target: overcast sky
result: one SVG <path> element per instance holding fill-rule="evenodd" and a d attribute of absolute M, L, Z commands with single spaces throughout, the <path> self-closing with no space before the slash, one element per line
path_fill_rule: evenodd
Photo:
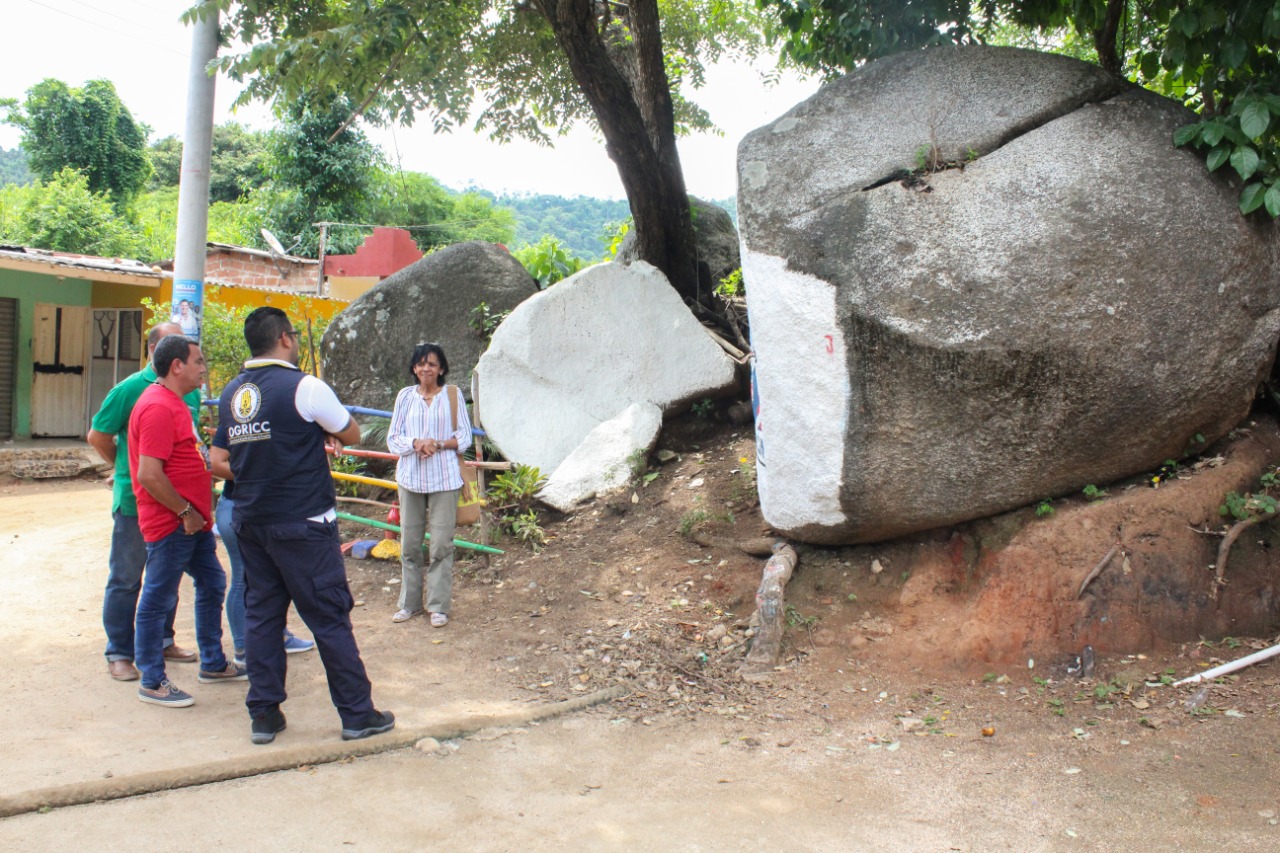
<path fill-rule="evenodd" d="M 49 76 L 76 87 L 98 77 L 112 81 L 134 117 L 152 128 L 152 139 L 183 132 L 191 35 L 178 19 L 188 0 L 5 0 L 6 44 L 0 52 L 0 97 L 23 98 L 27 89 Z M 392 160 L 406 170 L 427 172 L 454 190 L 477 186 L 497 192 L 525 192 L 619 198 L 624 196 L 615 168 L 605 155 L 603 143 L 590 131 L 580 128 L 548 149 L 521 142 L 498 146 L 464 129 L 442 136 L 418 128 L 366 129 Z M 738 141 L 749 131 L 771 121 L 816 90 L 817 82 L 788 79 L 778 86 L 765 87 L 757 71 L 739 64 L 710 68 L 707 86 L 694 97 L 724 131 L 724 137 L 701 134 L 681 140 L 680 149 L 688 191 L 705 198 L 722 199 L 736 194 L 735 154 Z M 261 130 L 273 124 L 269 110 L 260 104 L 230 112 L 237 90 L 227 78 L 218 78 L 215 123 L 233 120 Z M 17 129 L 0 124 L 0 147 L 15 148 L 20 138 Z"/>

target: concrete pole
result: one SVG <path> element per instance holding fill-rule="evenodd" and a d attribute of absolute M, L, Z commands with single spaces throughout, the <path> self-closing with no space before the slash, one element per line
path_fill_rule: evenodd
<path fill-rule="evenodd" d="M 324 266 L 326 250 L 327 229 L 329 222 L 316 223 L 320 230 L 319 236 L 318 257 L 319 266 L 316 287 L 316 296 L 323 296 L 324 282 Z"/>
<path fill-rule="evenodd" d="M 172 320 L 183 326 L 184 332 L 199 341 L 203 315 L 203 289 L 206 263 L 211 151 L 215 89 L 215 78 L 205 70 L 217 55 L 218 16 L 216 11 L 210 11 L 192 24 L 192 45 L 186 118 L 180 180 L 174 271 Z"/>

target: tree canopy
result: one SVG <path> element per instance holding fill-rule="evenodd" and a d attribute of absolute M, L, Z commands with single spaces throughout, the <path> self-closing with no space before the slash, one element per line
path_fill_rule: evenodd
<path fill-rule="evenodd" d="M 318 252 L 318 233 L 310 226 L 321 221 L 353 223 L 365 221 L 360 217 L 368 208 L 377 173 L 384 165 L 382 153 L 356 125 L 343 126 L 354 108 L 345 97 L 339 96 L 326 99 L 297 100 L 290 103 L 281 125 L 271 134 L 267 159 L 268 191 L 263 200 L 264 217 L 280 230 L 279 238 L 287 243 L 300 236 L 299 252 L 314 257 Z M 352 252 L 361 243 L 362 235 L 351 231 L 336 232 L 328 251 L 336 253 Z"/>
<path fill-rule="evenodd" d="M 29 183 L 33 178 L 28 167 L 27 158 L 20 148 L 9 150 L 0 147 L 0 186 L 8 184 L 16 184 L 23 185 Z"/>
<path fill-rule="evenodd" d="M 319 231 L 312 226 L 317 222 L 343 223 L 328 230 L 326 253 L 351 253 L 369 233 L 368 224 L 412 226 L 417 244 L 424 249 L 470 239 L 507 242 L 514 232 L 514 219 L 509 211 L 495 209 L 488 199 L 449 191 L 428 175 L 391 170 L 381 150 L 350 119 L 355 107 L 343 95 L 333 95 L 327 103 L 292 101 L 280 126 L 270 134 L 264 165 L 268 181 L 251 196 L 263 219 L 286 244 L 298 241 L 297 254 L 314 257 L 319 253 Z"/>
<path fill-rule="evenodd" d="M 711 127 L 710 117 L 687 97 L 703 81 L 705 66 L 732 51 L 754 52 L 759 40 L 753 6 L 740 0 L 633 0 L 628 4 L 575 0 L 534 0 L 512 3 L 501 0 L 386 0 L 356 3 L 324 0 L 203 0 L 187 16 L 225 12 L 225 35 L 251 45 L 245 52 L 221 58 L 220 67 L 235 79 L 249 82 L 242 96 L 284 104 L 322 92 L 348 95 L 358 112 L 373 121 L 412 122 L 423 116 L 438 131 L 473 123 L 499 141 L 519 136 L 547 143 L 582 120 L 599 128 L 626 190 L 635 221 L 640 255 L 664 271 L 679 292 L 694 299 L 699 291 L 692 224 L 675 141 L 677 134 Z"/>
<path fill-rule="evenodd" d="M 1181 101 L 1200 115 L 1200 121 L 1179 131 L 1174 141 L 1201 150 L 1211 171 L 1229 164 L 1243 183 L 1239 208 L 1246 214 L 1264 206 L 1271 217 L 1280 217 L 1280 8 L 1276 0 L 909 0 L 757 0 L 762 7 L 778 14 L 778 37 L 785 56 L 797 65 L 831 74 L 846 72 L 860 63 L 901 50 L 936 44 L 966 44 L 1001 38 L 1010 26 L 1052 34 L 1074 55 L 1091 58 L 1106 69 Z M 1080 38 L 1092 49 L 1081 51 Z"/>
<path fill-rule="evenodd" d="M 138 246 L 137 234 L 118 213 L 105 193 L 90 191 L 85 174 L 68 167 L 48 179 L 31 186 L 9 185 L 0 190 L 0 240 L 53 250 L 107 256 L 132 256 Z"/>
<path fill-rule="evenodd" d="M 235 202 L 267 182 L 266 165 L 269 142 L 269 133 L 251 130 L 235 122 L 226 122 L 213 128 L 211 145 L 210 182 L 210 203 Z M 158 140 L 149 147 L 148 155 L 153 171 L 149 189 L 179 185 L 183 142 L 174 134 Z"/>
<path fill-rule="evenodd" d="M 22 105 L 10 105 L 8 121 L 23 129 L 22 148 L 27 155 L 30 171 L 47 182 L 67 167 L 85 174 L 88 190 L 93 193 L 107 192 L 117 209 L 123 209 L 145 187 L 151 169 L 146 154 L 147 128 L 135 122 L 127 107 L 120 100 L 112 83 L 106 80 L 91 80 L 81 88 L 70 88 L 62 81 L 50 78 L 29 89 Z"/>

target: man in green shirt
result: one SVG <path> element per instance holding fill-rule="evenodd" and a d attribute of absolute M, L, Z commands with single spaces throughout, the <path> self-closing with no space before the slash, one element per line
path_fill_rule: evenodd
<path fill-rule="evenodd" d="M 148 363 L 144 369 L 125 378 L 110 391 L 93 419 L 87 440 L 105 461 L 114 465 L 112 542 L 109 557 L 109 573 L 103 603 L 103 624 L 107 636 L 106 655 L 109 674 L 117 680 L 132 681 L 140 677 L 134 663 L 135 617 L 147 552 L 138 522 L 138 511 L 129 472 L 127 438 L 129 419 L 135 404 L 145 389 L 158 379 L 150 360 L 158 343 L 166 336 L 183 333 L 176 323 L 162 323 L 148 333 Z M 198 657 L 196 653 L 178 647 L 174 642 L 174 607 L 165 620 L 164 658 L 176 662 L 192 662 Z M 197 389 L 184 397 L 194 422 L 198 423 L 201 395 Z"/>

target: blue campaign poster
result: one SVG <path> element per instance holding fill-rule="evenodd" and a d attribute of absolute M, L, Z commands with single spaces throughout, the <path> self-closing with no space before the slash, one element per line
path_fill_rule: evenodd
<path fill-rule="evenodd" d="M 184 334 L 198 340 L 201 332 L 203 287 L 200 280 L 180 279 L 174 281 L 171 320 L 181 326 Z"/>

